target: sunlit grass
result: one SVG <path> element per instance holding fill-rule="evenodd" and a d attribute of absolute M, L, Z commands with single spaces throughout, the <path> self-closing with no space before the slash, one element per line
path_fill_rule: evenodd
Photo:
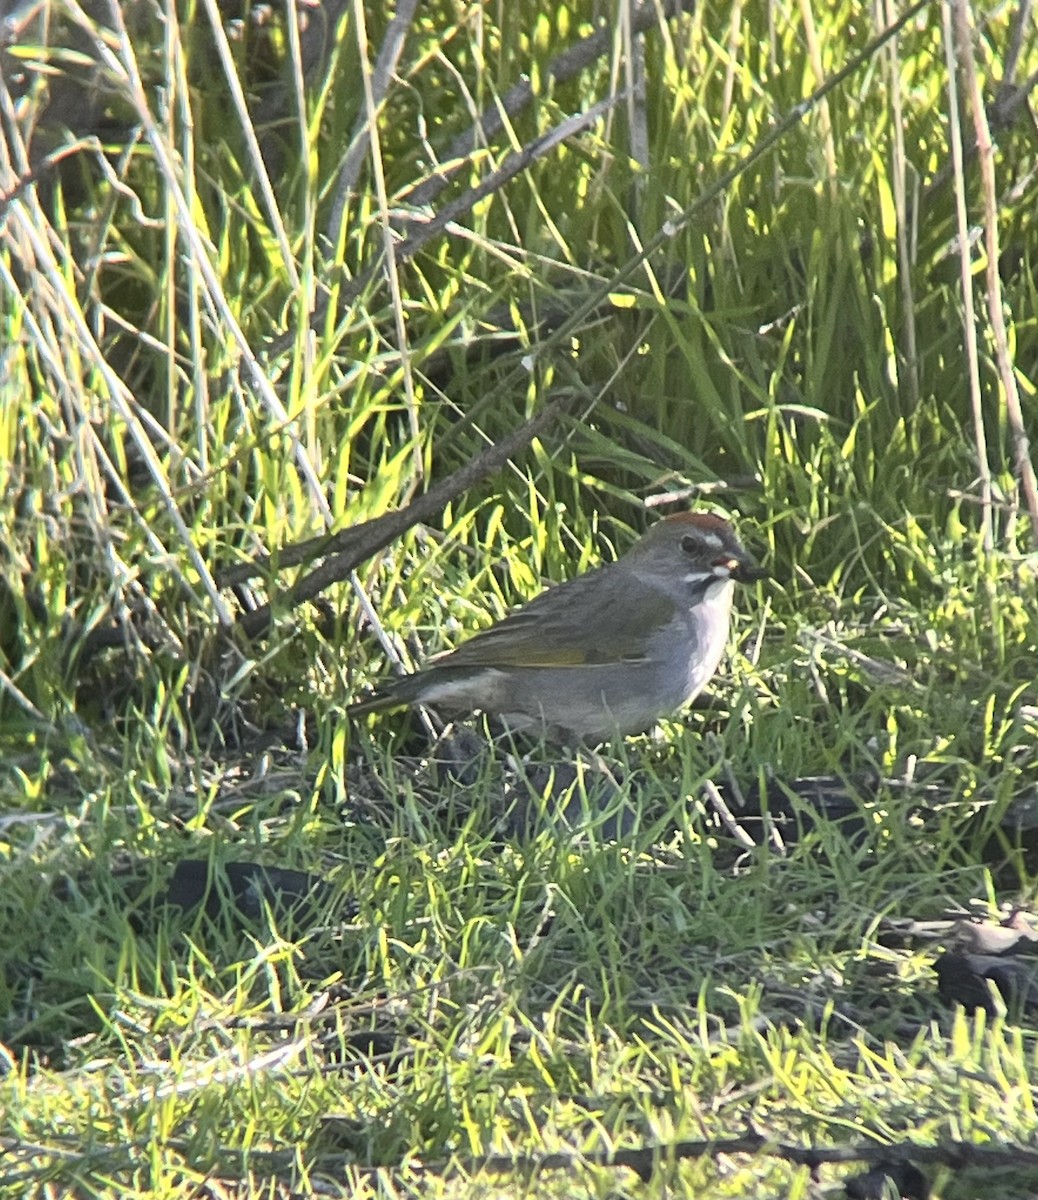
<path fill-rule="evenodd" d="M 983 223 L 978 173 L 948 176 L 948 97 L 942 25 L 932 5 L 685 222 L 678 218 L 880 30 L 858 6 L 698 5 L 644 35 L 645 107 L 624 93 L 623 31 L 575 75 L 554 77 L 561 50 L 599 28 L 591 8 L 425 5 L 395 34 L 383 10 L 348 6 L 323 56 L 281 14 L 136 9 L 110 30 L 67 0 L 41 26 L 27 17 L 0 68 L 0 538 L 0 1096 L 5 1156 L 0 1195 L 164 1196 L 215 1186 L 255 1196 L 312 1186 L 352 1195 L 475 1194 L 643 1194 L 634 1174 L 598 1168 L 470 1180 L 471 1159 L 741 1136 L 750 1123 L 774 1142 L 1029 1145 L 1035 1133 L 1033 1019 L 1025 1009 L 973 1019 L 937 999 L 932 944 L 888 938 L 884 918 L 930 918 L 1034 895 L 1012 823 L 1033 804 L 1038 728 L 1035 535 L 1022 502 L 984 297 L 983 240 L 971 247 L 987 462 L 994 496 L 988 538 L 967 372 L 954 187 L 964 186 L 971 222 Z M 385 642 L 409 665 L 451 646 L 540 590 L 623 553 L 661 492 L 730 513 L 773 578 L 740 593 L 729 658 L 705 706 L 608 752 L 618 790 L 585 773 L 576 826 L 549 819 L 569 798 L 526 796 L 535 826 L 519 832 L 503 810 L 529 787 L 504 752 L 444 769 L 402 714 L 349 727 L 344 705 L 389 668 Z M 566 422 L 305 607 L 279 607 L 269 638 L 245 640 L 232 622 L 273 586 L 220 587 L 223 569 L 266 552 L 278 570 L 279 548 L 379 516 L 443 479 L 564 391 L 577 401 Z M 1002 297 L 1023 404 L 1033 410 L 1035 172 L 1025 122 L 997 130 Z M 329 878 L 334 892 L 318 914 L 207 917 L 161 905 L 176 864 L 258 862 Z M 670 1191 L 697 1196 L 812 1195 L 808 1169 L 756 1154 L 660 1166 Z M 1017 12 L 976 13 L 976 64 L 989 95 L 1035 72 L 1035 38 L 1025 30 L 1014 79 L 1002 79 Z M 612 96 L 604 115 L 476 201 L 465 193 L 562 121 Z M 734 800 L 790 810 L 765 845 L 746 849 L 710 805 L 708 780 Z M 527 77 L 535 92 L 455 171 L 450 148 Z M 972 1195 L 968 1172 L 928 1166 L 934 1196 Z M 844 804 L 839 820 L 797 782 L 823 776 Z M 400 33 L 396 73 L 360 73 Z M 415 250 L 412 240 L 455 201 L 449 225 Z M 669 220 L 675 227 L 645 264 L 629 268 Z M 62 92 L 61 72 L 86 74 L 89 91 Z M 361 616 L 360 592 L 380 618 L 379 638 Z M 539 746 L 530 761 L 558 768 L 559 751 Z M 649 161 L 633 154 L 643 117 Z M 1006 1174 L 1002 1195 L 1034 1190 Z M 457 1159 L 459 1173 L 418 1172 Z"/>

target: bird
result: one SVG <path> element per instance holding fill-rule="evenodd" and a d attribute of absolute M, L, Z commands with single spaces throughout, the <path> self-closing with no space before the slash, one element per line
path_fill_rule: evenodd
<path fill-rule="evenodd" d="M 767 576 L 744 549 L 728 521 L 711 512 L 681 512 L 659 520 L 619 559 L 548 589 L 506 617 L 415 672 L 393 679 L 348 707 L 351 716 L 417 704 L 453 715 L 477 712 L 500 717 L 509 731 L 541 734 L 554 741 L 596 744 L 649 730 L 662 717 L 672 715 L 699 694 L 716 671 L 727 643 L 735 582 L 748 583 Z"/>

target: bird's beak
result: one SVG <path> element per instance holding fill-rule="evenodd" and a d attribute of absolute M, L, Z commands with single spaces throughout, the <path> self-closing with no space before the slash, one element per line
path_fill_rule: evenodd
<path fill-rule="evenodd" d="M 770 578 L 769 572 L 758 565 L 748 558 L 737 558 L 733 556 L 728 559 L 722 564 L 716 564 L 727 568 L 728 577 L 739 583 L 749 583 L 763 579 Z"/>

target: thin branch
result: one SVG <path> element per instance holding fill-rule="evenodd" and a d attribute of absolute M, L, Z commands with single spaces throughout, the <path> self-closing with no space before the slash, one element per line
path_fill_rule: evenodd
<path fill-rule="evenodd" d="M 998 133 L 1009 129 L 1021 114 L 1031 112 L 1027 101 L 1038 86 L 1038 71 L 1034 71 L 1021 85 L 1000 87 L 996 100 L 987 108 L 987 119 L 991 129 Z M 924 189 L 920 203 L 920 212 L 925 211 L 939 193 L 947 186 L 955 171 L 954 161 L 949 161 L 936 173 Z M 963 150 L 963 162 L 969 164 L 976 157 L 978 150 L 976 142 L 972 140 Z"/>
<path fill-rule="evenodd" d="M 888 87 L 891 107 L 892 177 L 896 222 L 897 266 L 903 309 L 902 327 L 904 342 L 902 353 L 904 376 L 899 382 L 902 395 L 907 394 L 910 412 L 917 412 L 920 400 L 919 360 L 916 330 L 916 308 L 913 283 L 918 205 L 908 203 L 908 189 L 909 159 L 906 153 L 901 83 L 901 64 L 898 44 L 893 41 L 889 44 L 886 59 Z M 895 0 L 880 0 L 879 8 L 887 22 L 892 18 Z"/>
<path fill-rule="evenodd" d="M 703 785 L 703 790 L 707 800 L 737 843 L 745 849 L 751 850 L 757 846 L 751 835 L 741 826 L 722 795 L 716 784 L 710 780 L 706 780 Z"/>
<path fill-rule="evenodd" d="M 976 463 L 983 506 L 981 515 L 984 548 L 989 552 L 993 546 L 993 524 L 991 508 L 992 484 L 983 414 L 970 253 L 970 243 L 965 191 L 964 154 L 959 111 L 957 57 L 970 57 L 971 46 L 957 47 L 953 28 L 952 5 L 942 5 L 941 10 L 948 79 L 948 103 L 949 137 L 955 184 L 955 205 L 963 314 L 963 329 L 967 363 L 967 373 L 973 422 L 973 433 Z"/>
<path fill-rule="evenodd" d="M 415 188 L 406 198 L 408 205 L 418 208 L 430 204 L 450 182 L 450 177 L 466 164 L 470 156 L 498 133 L 535 99 L 532 82 L 525 78 L 502 97 L 481 113 L 472 127 L 452 142 L 442 158 L 446 165 Z M 552 84 L 562 83 L 579 74 L 609 52 L 613 41 L 614 31 L 610 25 L 605 25 L 593 34 L 563 51 L 544 70 L 544 78 Z M 655 0 L 648 0 L 636 8 L 630 17 L 631 35 L 644 33 L 659 21 L 660 10 Z M 688 0 L 667 0 L 662 7 L 662 15 L 665 21 L 694 6 Z"/>
<path fill-rule="evenodd" d="M 752 166 L 770 154 L 789 131 L 793 128 L 826 97 L 873 59 L 879 50 L 930 4 L 930 0 L 917 0 L 897 20 L 874 38 L 839 70 L 830 76 L 807 97 L 771 126 L 746 155 L 721 175 L 677 215 L 667 220 L 657 233 L 634 255 L 600 286 L 590 291 L 587 297 L 554 332 L 539 345 L 533 353 L 544 354 L 563 343 L 608 296 L 633 275 L 664 245 L 668 243 L 700 213 L 728 191 L 733 183 Z"/>
<path fill-rule="evenodd" d="M 645 37 L 636 27 L 639 11 L 632 0 L 623 0 L 620 6 L 619 14 L 627 106 L 628 153 L 631 162 L 637 166 L 628 201 L 628 217 L 635 229 L 640 229 L 644 197 L 651 167 L 646 88 Z"/>
<path fill-rule="evenodd" d="M 400 0 L 386 30 L 375 64 L 371 80 L 371 99 L 374 115 L 367 111 L 358 116 L 345 158 L 339 171 L 331 211 L 326 227 L 326 235 L 330 245 L 336 245 L 341 235 L 341 227 L 347 199 L 355 186 L 375 127 L 374 122 L 380 114 L 417 8 L 418 0 Z"/>
<path fill-rule="evenodd" d="M 1010 33 L 1009 42 L 1003 66 L 1003 73 L 998 92 L 999 100 L 1004 91 L 1012 91 L 1012 81 L 1015 76 L 1023 46 L 1026 32 L 1029 27 L 1031 18 L 1032 0 L 1021 0 L 1017 7 Z"/>
<path fill-rule="evenodd" d="M 623 92 L 604 99 L 582 112 L 569 117 L 527 145 L 509 155 L 499 168 L 481 182 L 447 205 L 415 232 L 402 241 L 396 252 L 398 262 L 409 260 L 430 240 L 466 213 L 480 201 L 500 189 L 508 182 L 568 138 L 583 131 L 624 98 Z M 364 279 L 365 286 L 370 273 Z"/>
<path fill-rule="evenodd" d="M 363 0 L 353 0 L 357 47 L 361 65 L 360 70 L 365 106 L 367 137 L 370 142 L 372 174 L 378 203 L 379 221 L 382 237 L 382 255 L 385 263 L 394 320 L 397 350 L 401 366 L 405 403 L 411 439 L 413 469 L 408 488 L 418 488 L 424 479 L 425 472 L 411 355 L 409 351 L 399 268 L 405 259 L 398 253 L 394 238 L 378 123 L 378 112 L 371 71 Z"/>
<path fill-rule="evenodd" d="M 996 360 L 1004 394 L 1005 409 L 1017 475 L 1031 523 L 1032 544 L 1038 549 L 1038 486 L 1023 417 L 1020 396 L 1010 351 L 1005 319 L 1005 307 L 999 274 L 998 214 L 992 141 L 972 51 L 973 43 L 969 6 L 962 0 L 956 0 L 954 12 L 959 57 L 970 102 L 979 161 L 984 207 L 986 259 L 986 294 L 989 322 L 994 344 Z M 990 507 L 986 519 L 991 520 Z"/>
<path fill-rule="evenodd" d="M 68 13 L 73 20 L 93 38 L 98 59 L 124 87 L 127 100 L 132 104 L 173 201 L 180 228 L 193 262 L 204 282 L 206 294 L 239 352 L 242 363 L 263 403 L 274 416 L 285 424 L 300 472 L 306 482 L 315 507 L 326 522 L 331 523 L 331 513 L 319 478 L 291 419 L 257 359 L 228 302 L 211 256 L 211 250 L 198 227 L 184 191 L 174 157 L 150 110 L 132 41 L 118 4 L 111 4 L 115 50 L 104 40 L 96 36 L 95 27 L 77 0 L 68 0 Z M 223 624 L 227 617 L 219 597 L 212 595 Z M 207 592 L 211 584 L 205 565 L 200 563 Z M 150 446 L 141 445 L 142 452 L 148 461 Z"/>
<path fill-rule="evenodd" d="M 354 568 L 418 523 L 433 518 L 457 496 L 482 479 L 496 471 L 559 420 L 579 398 L 567 393 L 546 404 L 541 411 L 508 436 L 488 448 L 463 467 L 419 497 L 404 509 L 399 509 L 327 538 L 307 543 L 317 554 L 330 555 L 320 566 L 297 581 L 290 589 L 275 594 L 271 601 L 239 618 L 238 627 L 250 638 L 262 635 L 269 628 L 274 608 L 295 606 L 313 598 L 332 584 L 346 579 Z M 250 567 L 250 574 L 261 568 L 260 563 Z"/>
<path fill-rule="evenodd" d="M 239 128 L 245 140 L 255 184 L 279 249 L 283 265 L 293 291 L 297 291 L 301 285 L 296 263 L 290 244 L 288 235 L 260 147 L 255 128 L 251 119 L 241 80 L 237 71 L 223 20 L 215 0 L 201 0 L 210 25 L 210 30 L 233 108 L 237 116 Z"/>
<path fill-rule="evenodd" d="M 408 222 L 414 231 L 394 246 L 393 257 L 397 268 L 407 263 L 429 242 L 465 215 L 482 200 L 496 192 L 567 138 L 581 132 L 596 121 L 611 107 L 623 99 L 622 93 L 601 101 L 585 111 L 571 116 L 527 145 L 509 155 L 497 170 L 449 203 L 426 222 Z M 368 267 L 341 289 L 339 304 L 345 306 L 359 299 L 383 268 L 384 258 L 381 253 Z M 267 354 L 275 357 L 282 352 L 294 341 L 296 334 L 291 332 L 274 340 L 267 349 Z M 325 294 L 318 300 L 311 318 L 311 326 L 319 324 L 327 313 L 330 298 Z"/>
<path fill-rule="evenodd" d="M 440 159 L 445 164 L 398 199 L 414 211 L 428 207 L 450 183 L 453 176 L 469 162 L 471 155 L 534 101 L 535 95 L 530 81 L 525 79 L 478 116 L 474 125 L 450 145 Z M 486 180 L 467 191 L 425 224 L 414 218 L 409 224 L 419 227 L 404 240 L 397 252 L 397 264 L 406 261 L 448 224 L 470 210 L 479 201 L 499 189 L 538 156 L 529 148 L 510 158 Z M 543 76 L 555 85 L 567 81 L 607 54 L 613 41 L 613 28 L 606 26 L 560 53 L 547 67 Z M 333 207 L 326 229 L 330 244 L 338 240 L 347 193 L 353 187 L 367 148 L 371 125 L 366 117 L 358 121 L 336 186 Z M 385 36 L 374 70 L 373 94 L 380 110 L 409 25 L 413 15 L 413 0 L 403 0 Z M 634 34 L 643 33 L 659 22 L 661 10 L 655 0 L 648 0 L 633 12 L 630 25 Z M 338 303 L 347 305 L 361 295 L 381 268 L 382 257 L 344 290 Z M 327 317 L 331 297 L 325 291 L 316 299 L 309 326 L 317 330 Z M 691 8 L 690 0 L 666 0 L 662 7 L 663 20 Z M 267 348 L 267 355 L 277 357 L 297 336 L 293 333 L 276 337 Z M 545 153 L 544 141 L 533 143 Z M 407 247 L 406 257 L 400 258 L 403 247 Z"/>

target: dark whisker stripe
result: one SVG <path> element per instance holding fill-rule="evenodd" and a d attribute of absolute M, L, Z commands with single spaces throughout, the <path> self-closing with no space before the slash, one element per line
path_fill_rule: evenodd
<path fill-rule="evenodd" d="M 690 607 L 703 602 L 706 596 L 708 590 L 711 585 L 718 582 L 718 577 L 712 574 L 688 585 L 687 598 Z"/>

